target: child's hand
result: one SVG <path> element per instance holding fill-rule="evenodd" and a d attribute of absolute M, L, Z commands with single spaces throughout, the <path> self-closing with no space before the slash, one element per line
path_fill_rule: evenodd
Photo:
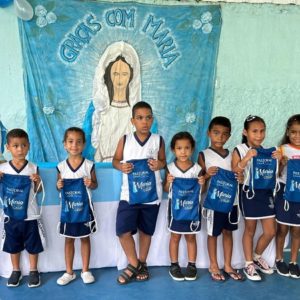
<path fill-rule="evenodd" d="M 34 183 L 39 184 L 41 180 L 40 176 L 37 174 L 32 174 L 30 177 L 30 178 Z"/>
<path fill-rule="evenodd" d="M 235 172 L 235 177 L 239 184 L 242 184 L 244 181 L 244 172 L 237 172 L 236 174 Z"/>
<path fill-rule="evenodd" d="M 200 176 L 199 178 L 198 176 L 198 182 L 200 185 L 204 185 L 205 183 L 205 177 L 204 176 Z"/>
<path fill-rule="evenodd" d="M 64 184 L 63 179 L 58 179 L 57 182 L 57 189 L 61 190 L 63 188 Z"/>
<path fill-rule="evenodd" d="M 0 170 L 0 178 L 2 178 L 3 174 Z"/>
<path fill-rule="evenodd" d="M 282 156 L 282 160 L 281 158 L 280 163 L 282 166 L 286 166 L 288 161 L 288 157 L 286 156 Z M 1 177 L 1 173 L 0 175 Z"/>
<path fill-rule="evenodd" d="M 133 168 L 133 164 L 131 163 L 121 163 L 121 171 L 126 174 L 127 174 L 131 172 L 132 172 Z"/>
<path fill-rule="evenodd" d="M 83 177 L 85 178 L 83 180 L 86 187 L 91 188 L 93 186 L 93 182 L 91 178 L 87 177 Z"/>
<path fill-rule="evenodd" d="M 174 180 L 175 177 L 173 176 L 169 173 L 167 176 L 167 183 L 171 184 Z"/>
<path fill-rule="evenodd" d="M 207 173 L 210 177 L 215 175 L 218 171 L 218 167 L 214 166 L 213 166 L 209 168 L 208 167 Z"/>
<path fill-rule="evenodd" d="M 257 151 L 254 149 L 250 149 L 246 154 L 245 159 L 248 161 L 253 157 L 257 156 Z"/>
<path fill-rule="evenodd" d="M 280 161 L 281 160 L 283 156 L 280 150 L 278 149 L 272 152 L 272 158 L 277 159 Z"/>
<path fill-rule="evenodd" d="M 149 159 L 148 161 L 148 165 L 150 169 L 150 170 L 155 171 L 159 170 L 160 169 L 159 166 L 159 161 L 154 159 Z"/>

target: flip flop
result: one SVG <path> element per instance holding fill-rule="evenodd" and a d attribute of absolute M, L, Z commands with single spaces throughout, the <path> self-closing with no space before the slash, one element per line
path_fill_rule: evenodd
<path fill-rule="evenodd" d="M 230 278 L 236 281 L 244 281 L 244 276 L 240 273 L 237 271 L 226 272 L 224 269 L 225 276 L 226 275 Z"/>
<path fill-rule="evenodd" d="M 220 272 L 210 272 L 211 276 L 211 278 L 213 281 L 224 282 L 225 280 L 225 279 L 224 275 Z"/>

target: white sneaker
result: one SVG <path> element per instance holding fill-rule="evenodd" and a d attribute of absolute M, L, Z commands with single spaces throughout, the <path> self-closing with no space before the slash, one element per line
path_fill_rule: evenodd
<path fill-rule="evenodd" d="M 243 270 L 244 273 L 249 280 L 256 281 L 261 281 L 261 277 L 256 271 L 254 263 L 249 264 L 247 267 L 246 266 Z"/>
<path fill-rule="evenodd" d="M 89 271 L 85 271 L 87 272 L 82 272 L 81 275 L 81 277 L 84 283 L 87 284 L 93 283 L 95 280 L 95 279 L 91 272 Z"/>
<path fill-rule="evenodd" d="M 76 274 L 74 272 L 72 275 L 67 273 L 64 273 L 59 279 L 58 277 L 57 284 L 63 286 L 68 284 L 76 278 Z"/>

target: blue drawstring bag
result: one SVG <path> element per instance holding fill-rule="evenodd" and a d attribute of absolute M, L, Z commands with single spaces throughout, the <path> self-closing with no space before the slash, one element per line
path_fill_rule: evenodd
<path fill-rule="evenodd" d="M 148 159 L 142 159 L 138 160 L 130 160 L 126 162 L 133 164 L 133 168 L 132 172 L 128 174 L 129 198 L 129 204 L 139 204 L 152 202 L 158 199 L 156 185 L 155 173 L 149 168 L 148 163 Z"/>
<path fill-rule="evenodd" d="M 255 189 L 265 189 L 274 190 L 274 195 L 278 191 L 279 187 L 278 176 L 278 160 L 273 158 L 272 157 L 272 153 L 277 149 L 274 147 L 266 149 L 262 148 L 256 148 L 257 156 L 252 158 L 249 172 L 246 177 L 249 177 L 249 188 L 247 191 L 245 188 L 245 184 L 243 185 L 243 189 L 246 193 L 247 199 L 252 199 L 255 195 Z M 251 191 L 252 196 L 249 195 L 250 191 Z"/>
<path fill-rule="evenodd" d="M 229 213 L 232 209 L 235 199 L 238 185 L 237 181 L 233 172 L 218 167 L 218 172 L 213 176 L 211 178 L 209 187 L 207 193 L 206 197 L 203 204 L 204 208 L 224 213 Z"/>
<path fill-rule="evenodd" d="M 5 215 L 13 219 L 18 220 L 25 220 L 27 217 L 27 213 L 30 191 L 32 182 L 29 176 L 19 175 L 3 174 L 3 175 L 0 181 L 0 197 L 2 200 L 3 209 Z"/>
<path fill-rule="evenodd" d="M 287 163 L 287 177 L 284 195 L 284 199 L 288 201 L 295 202 L 300 202 L 300 159 L 289 159 Z"/>
<path fill-rule="evenodd" d="M 201 189 L 197 178 L 175 178 L 170 188 L 171 190 L 171 198 L 172 196 L 171 204 L 171 208 L 172 216 L 175 220 L 180 221 L 199 221 L 200 219 L 199 213 L 200 197 L 200 191 Z"/>
<path fill-rule="evenodd" d="M 86 222 L 90 221 L 90 201 L 88 193 L 82 177 L 77 179 L 63 179 L 64 185 L 61 192 L 62 205 L 61 212 L 61 222 L 68 223 L 77 223 Z"/>

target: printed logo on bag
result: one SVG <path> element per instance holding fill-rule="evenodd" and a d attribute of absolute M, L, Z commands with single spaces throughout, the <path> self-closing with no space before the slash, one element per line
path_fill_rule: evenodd
<path fill-rule="evenodd" d="M 66 203 L 69 209 L 73 210 L 78 212 L 83 210 L 84 202 L 83 204 L 82 197 L 82 192 L 77 190 L 72 190 L 74 191 L 66 191 L 65 194 Z"/>
<path fill-rule="evenodd" d="M 259 158 L 259 156 L 256 160 L 255 175 L 255 179 L 261 179 L 259 178 L 266 179 L 272 179 L 272 178 L 274 175 L 273 163 L 273 159 L 271 158 Z M 268 167 L 269 165 L 269 169 Z"/>
<path fill-rule="evenodd" d="M 233 188 L 233 184 L 226 182 L 222 180 L 217 180 L 217 186 L 215 189 L 214 187 L 211 197 L 211 199 L 219 199 L 220 202 L 226 203 L 230 203 L 232 198 L 232 195 L 229 193 L 225 193 L 227 192 L 223 189 L 231 189 Z M 223 191 L 218 189 L 217 187 L 221 187 L 222 187 Z"/>
<path fill-rule="evenodd" d="M 294 171 L 292 172 L 292 176 L 293 180 L 292 178 L 290 188 L 289 190 L 293 192 L 297 190 L 300 191 L 300 171 Z"/>
<path fill-rule="evenodd" d="M 133 170 L 132 174 L 133 176 L 133 180 L 138 179 L 138 181 L 133 181 L 133 193 L 137 193 L 140 191 L 147 192 L 151 191 L 152 187 L 152 181 L 148 181 L 150 180 L 143 182 L 140 180 L 144 177 L 146 177 L 148 180 L 149 172 L 147 171 L 140 171 L 134 172 Z"/>
<path fill-rule="evenodd" d="M 6 194 L 4 198 L 4 207 L 6 207 L 6 209 L 9 205 L 12 209 L 17 210 L 22 210 L 24 206 L 24 201 L 19 199 L 18 198 L 18 193 L 19 195 L 24 193 L 24 191 L 23 189 L 7 187 L 6 190 Z M 11 195 L 14 198 L 10 198 Z"/>
<path fill-rule="evenodd" d="M 176 202 L 174 209 L 178 210 L 182 209 L 187 210 L 191 210 L 193 209 L 194 201 L 190 200 L 183 200 L 178 198 L 177 197 Z"/>

